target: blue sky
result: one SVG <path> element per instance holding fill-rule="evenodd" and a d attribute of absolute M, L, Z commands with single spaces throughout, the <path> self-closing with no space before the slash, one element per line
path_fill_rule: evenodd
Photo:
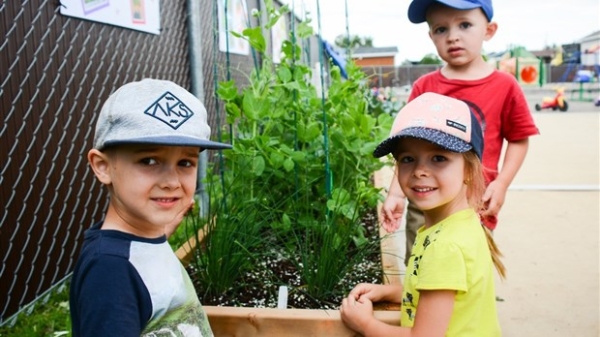
<path fill-rule="evenodd" d="M 485 52 L 494 52 L 506 50 L 509 45 L 520 45 L 532 50 L 542 49 L 546 45 L 572 43 L 600 29 L 600 1 L 596 0 L 494 0 L 494 19 L 499 25 L 498 32 L 491 41 L 484 43 Z M 435 53 L 435 49 L 428 36 L 426 24 L 415 25 L 409 22 L 407 16 L 408 0 L 319 0 L 321 34 L 332 43 L 337 35 L 346 33 L 345 3 L 348 7 L 348 23 L 350 35 L 371 36 L 376 47 L 397 46 L 399 51 L 395 61 L 400 64 L 404 59 L 418 60 L 428 53 Z M 294 6 L 298 13 L 303 7 L 312 12 L 313 23 L 317 24 L 317 0 L 285 0 L 290 6 Z"/>

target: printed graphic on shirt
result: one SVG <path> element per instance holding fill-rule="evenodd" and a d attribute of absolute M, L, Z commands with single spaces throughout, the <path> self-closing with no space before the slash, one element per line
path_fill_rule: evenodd
<path fill-rule="evenodd" d="M 415 242 L 412 252 L 414 254 L 411 256 L 413 269 L 411 275 L 415 277 L 408 280 L 408 282 L 412 281 L 419 276 L 419 266 L 423 255 L 426 249 L 430 246 L 432 242 L 436 241 L 438 235 L 442 229 L 443 226 L 439 226 L 434 232 L 427 235 L 424 239 L 421 247 L 418 247 L 418 242 Z M 415 316 L 417 303 L 414 302 L 415 295 L 408 290 L 402 300 L 402 307 L 406 308 L 406 313 L 408 320 L 412 323 L 414 323 Z M 405 288 L 409 289 L 409 287 Z M 411 287 L 413 289 L 415 287 Z"/>
<path fill-rule="evenodd" d="M 145 337 L 179 336 L 184 337 L 202 337 L 213 336 L 211 329 L 204 311 L 200 305 L 195 303 L 190 303 L 187 305 L 176 309 L 169 312 L 158 320 L 154 322 L 150 322 L 142 334 Z"/>
<path fill-rule="evenodd" d="M 138 271 L 151 296 L 152 306 L 152 315 L 141 336 L 155 337 L 164 336 L 201 337 L 213 336 L 208 320 L 199 300 L 189 276 L 166 242 L 160 246 L 134 242 L 131 246 L 131 251 L 130 261 Z M 155 268 L 158 264 L 162 268 Z"/>

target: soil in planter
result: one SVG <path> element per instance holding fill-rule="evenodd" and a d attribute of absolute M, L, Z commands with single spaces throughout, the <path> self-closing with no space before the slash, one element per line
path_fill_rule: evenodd
<path fill-rule="evenodd" d="M 240 282 L 240 286 L 219 296 L 213 296 L 203 295 L 203 290 L 198 287 L 198 283 L 194 278 L 196 274 L 193 265 L 188 266 L 188 271 L 196 285 L 196 290 L 203 305 L 272 308 L 277 308 L 278 293 L 280 285 L 286 285 L 288 289 L 288 308 L 315 309 L 337 309 L 345 295 L 358 283 L 381 283 L 383 276 L 380 252 L 371 254 L 362 262 L 354 267 L 352 271 L 345 275 L 338 286 L 339 291 L 323 299 L 312 298 L 303 288 L 296 266 L 292 263 L 281 258 L 281 254 L 268 257 L 262 262 L 266 268 L 260 268 L 255 272 L 244 275 Z M 374 211 L 363 216 L 362 224 L 365 228 L 365 237 L 371 240 L 379 240 L 379 232 L 376 212 Z M 268 270 L 269 275 L 265 275 L 259 270 Z"/>

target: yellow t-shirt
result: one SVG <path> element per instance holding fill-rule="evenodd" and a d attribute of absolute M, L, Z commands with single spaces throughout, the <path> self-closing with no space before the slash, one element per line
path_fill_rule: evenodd
<path fill-rule="evenodd" d="M 484 337 L 501 335 L 496 308 L 493 264 L 484 231 L 475 210 L 467 209 L 455 213 L 442 221 L 428 228 L 422 227 L 418 230 L 417 235 L 408 264 L 406 272 L 401 310 L 401 326 L 412 327 L 418 311 L 419 290 L 455 290 L 456 294 L 453 311 L 446 336 L 455 336 L 466 337 L 471 336 Z"/>

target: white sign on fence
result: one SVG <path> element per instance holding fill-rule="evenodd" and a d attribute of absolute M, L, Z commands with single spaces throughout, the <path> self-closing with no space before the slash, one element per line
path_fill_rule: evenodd
<path fill-rule="evenodd" d="M 141 31 L 158 35 L 160 32 L 160 11 L 159 0 L 60 0 L 61 5 L 60 10 L 62 15 L 75 17 Z"/>
<path fill-rule="evenodd" d="M 218 0 L 218 10 L 219 50 L 221 51 L 244 55 L 248 55 L 250 52 L 250 44 L 245 40 L 227 33 L 232 31 L 241 34 L 244 29 L 248 28 L 248 12 L 245 0 Z"/>

